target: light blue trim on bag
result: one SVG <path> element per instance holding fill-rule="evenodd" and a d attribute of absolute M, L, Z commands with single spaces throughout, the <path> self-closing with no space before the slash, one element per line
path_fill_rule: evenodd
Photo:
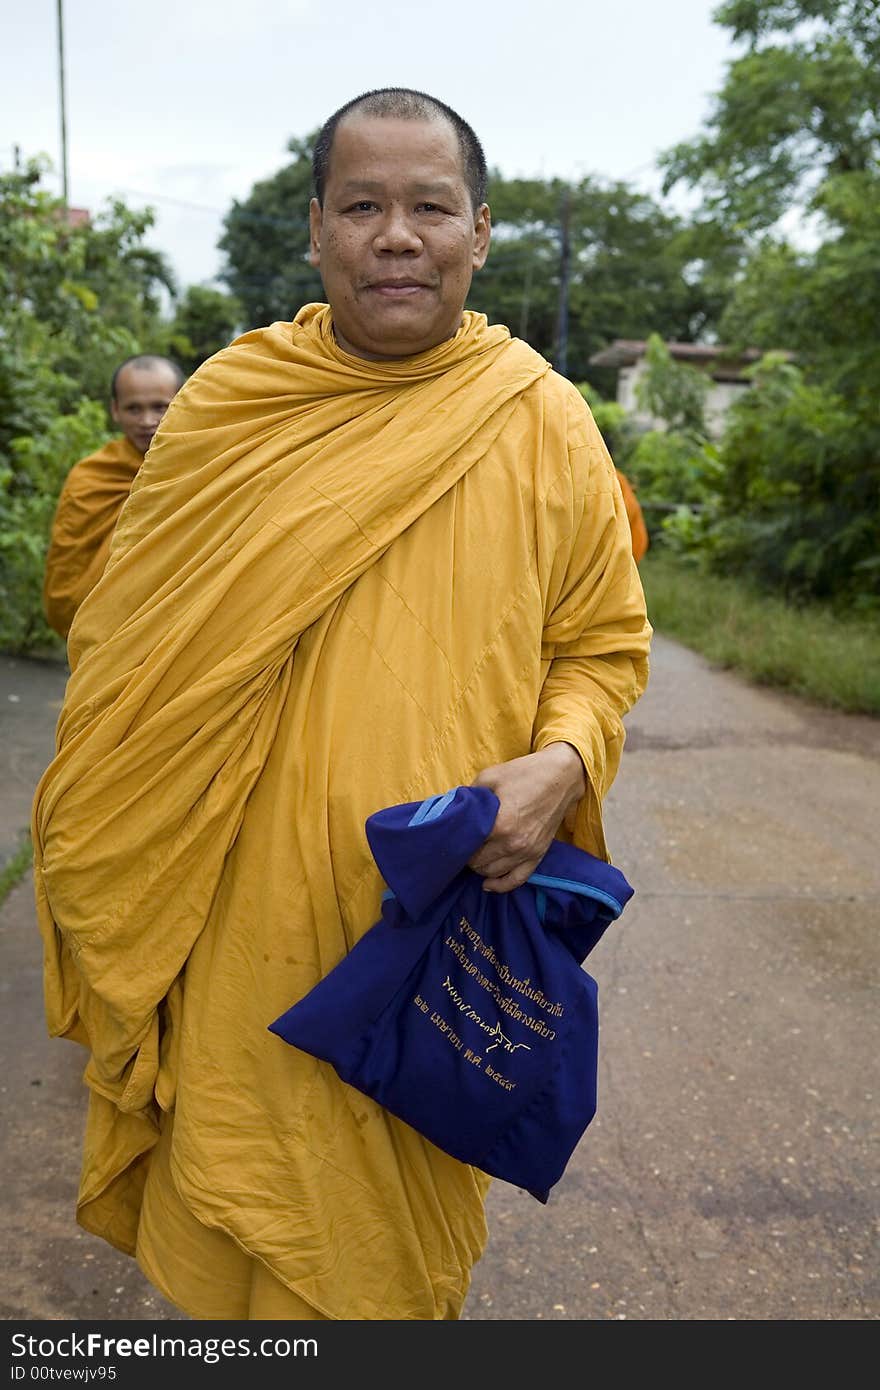
<path fill-rule="evenodd" d="M 595 887 L 574 881 L 544 875 L 532 874 L 526 882 L 536 885 L 536 909 L 540 920 L 543 921 L 546 909 L 546 895 L 543 891 L 544 886 L 574 892 L 601 902 L 611 909 L 615 918 L 622 913 L 623 907 L 614 897 Z M 393 891 L 387 888 L 382 892 L 382 902 L 395 898 Z"/>
<path fill-rule="evenodd" d="M 532 874 L 527 881 L 540 887 L 556 888 L 580 894 L 601 902 L 613 910 L 615 918 L 623 912 L 623 905 L 612 896 L 597 888 L 583 883 L 541 874 Z"/>
<path fill-rule="evenodd" d="M 454 798 L 458 788 L 453 788 L 445 793 L 436 795 L 428 798 L 422 802 L 408 823 L 409 828 L 432 821 L 439 818 Z"/>

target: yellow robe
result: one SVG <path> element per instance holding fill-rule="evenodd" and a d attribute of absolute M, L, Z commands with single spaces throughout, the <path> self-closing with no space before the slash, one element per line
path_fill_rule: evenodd
<path fill-rule="evenodd" d="M 481 768 L 563 739 L 580 749 L 591 785 L 564 834 L 606 858 L 600 803 L 617 769 L 624 738 L 621 717 L 645 688 L 650 632 L 615 470 L 581 395 L 526 345 L 469 311 L 455 339 L 402 362 L 363 362 L 337 348 L 327 306 L 307 305 L 294 320 L 244 335 L 192 375 L 167 411 L 116 531 L 105 575 L 79 611 L 69 638 L 71 677 L 58 727 L 57 753 L 37 788 L 33 817 L 37 906 L 44 947 L 48 1031 L 85 1044 L 90 1101 L 78 1210 L 80 1224 L 133 1254 L 166 1295 L 197 1317 L 300 1317 L 298 1298 L 329 1319 L 455 1319 L 486 1240 L 485 1176 L 451 1158 L 337 1078 L 331 1067 L 282 1043 L 266 1026 L 331 968 L 378 917 L 382 888 L 363 826 L 371 811 L 469 782 Z M 166 1222 L 179 1221 L 183 1254 L 172 1255 Z"/>
<path fill-rule="evenodd" d="M 48 623 L 61 637 L 67 637 L 76 610 L 100 578 L 107 561 L 113 531 L 136 474 L 143 461 L 143 456 L 125 436 L 112 440 L 97 452 L 81 460 L 72 467 L 61 490 L 54 517 L 44 570 L 43 605 Z"/>

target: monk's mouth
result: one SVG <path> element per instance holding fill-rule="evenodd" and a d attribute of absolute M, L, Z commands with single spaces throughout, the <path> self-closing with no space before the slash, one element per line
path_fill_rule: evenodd
<path fill-rule="evenodd" d="M 380 282 L 368 286 L 369 290 L 384 298 L 395 299 L 405 299 L 428 291 L 430 287 L 422 283 L 408 282 Z"/>

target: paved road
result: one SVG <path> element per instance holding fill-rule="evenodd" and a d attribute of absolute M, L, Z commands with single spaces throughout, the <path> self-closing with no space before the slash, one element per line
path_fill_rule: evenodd
<path fill-rule="evenodd" d="M 657 636 L 650 689 L 630 716 L 623 766 L 606 807 L 612 854 L 637 893 L 587 962 L 599 984 L 601 1016 L 599 1111 L 546 1207 L 505 1184 L 495 1183 L 489 1197 L 490 1243 L 474 1277 L 464 1316 L 472 1320 L 873 1320 L 880 1316 L 876 1075 L 880 1021 L 877 990 L 880 949 L 880 721 L 825 712 L 715 670 L 688 650 Z M 44 1037 L 38 944 L 28 877 L 0 909 L 4 1002 L 0 1031 L 4 1179 L 0 1203 L 7 1239 L 0 1274 L 0 1315 L 7 1319 L 161 1319 L 181 1317 L 145 1283 L 133 1262 L 77 1229 L 73 1217 L 83 1100 L 79 1049 Z M 4 792 L 0 824 L 0 860 L 9 855 L 28 816 L 34 783 L 49 756 L 66 673 L 58 665 L 0 658 L 0 727 Z"/>

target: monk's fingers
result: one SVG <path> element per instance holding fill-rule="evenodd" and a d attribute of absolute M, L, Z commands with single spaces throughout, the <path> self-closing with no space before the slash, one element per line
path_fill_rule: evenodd
<path fill-rule="evenodd" d="M 524 831 L 517 826 L 508 830 L 499 829 L 496 821 L 496 827 L 488 839 L 482 844 L 469 861 L 469 866 L 483 876 L 501 877 L 528 861 L 536 864 L 548 847 L 535 835 Z"/>
<path fill-rule="evenodd" d="M 509 873 L 511 869 L 516 869 L 518 859 L 499 859 L 497 855 L 495 859 L 472 859 L 467 869 L 473 869 L 475 873 L 482 874 L 482 877 L 497 878 L 502 874 Z"/>
<path fill-rule="evenodd" d="M 484 848 L 469 861 L 469 867 L 482 876 L 501 877 L 516 868 L 522 861 L 522 854 L 506 853 L 498 850 L 488 851 Z"/>
<path fill-rule="evenodd" d="M 522 886 L 528 879 L 535 866 L 531 862 L 524 865 L 520 864 L 506 873 L 497 875 L 484 876 L 482 885 L 483 891 L 490 892 L 505 893 Z"/>
<path fill-rule="evenodd" d="M 525 883 L 540 861 L 545 851 L 541 849 L 528 852 L 493 853 L 484 845 L 470 862 L 470 867 L 483 877 L 483 888 L 489 891 L 507 892 Z"/>

